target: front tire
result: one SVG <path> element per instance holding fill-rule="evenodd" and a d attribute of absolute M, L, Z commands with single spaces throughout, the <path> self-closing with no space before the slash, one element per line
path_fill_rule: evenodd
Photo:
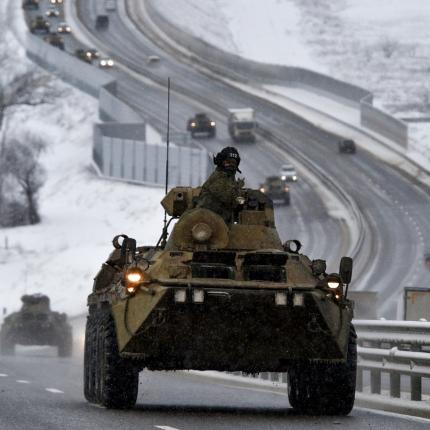
<path fill-rule="evenodd" d="M 291 406 L 296 410 L 303 413 L 322 415 L 345 415 L 349 414 L 353 407 L 355 398 L 357 359 L 357 348 L 355 328 L 351 323 L 350 328 L 347 357 L 346 363 L 333 364 L 327 363 L 314 363 L 297 365 L 291 368 L 288 374 L 288 393 Z"/>
<path fill-rule="evenodd" d="M 96 376 L 96 397 L 99 404 L 108 408 L 121 409 L 132 408 L 135 404 L 137 399 L 139 378 L 139 373 L 137 369 L 130 360 L 125 359 L 120 356 L 118 348 L 115 325 L 113 318 L 108 310 L 101 310 L 97 322 L 97 359 L 95 364 Z"/>

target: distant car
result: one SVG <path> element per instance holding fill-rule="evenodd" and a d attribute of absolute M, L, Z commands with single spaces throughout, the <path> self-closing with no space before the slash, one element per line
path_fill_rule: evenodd
<path fill-rule="evenodd" d="M 113 59 L 107 57 L 105 58 L 101 58 L 99 61 L 99 67 L 102 68 L 112 68 L 115 64 Z"/>
<path fill-rule="evenodd" d="M 54 17 L 58 17 L 60 14 L 59 10 L 54 7 L 50 7 L 45 13 L 46 16 L 50 18 Z"/>
<path fill-rule="evenodd" d="M 191 136 L 193 137 L 197 134 L 203 133 L 210 137 L 215 137 L 216 133 L 216 125 L 215 121 L 211 120 L 206 113 L 197 113 L 194 117 L 189 119 L 187 123 L 187 130 L 191 132 Z"/>
<path fill-rule="evenodd" d="M 39 8 L 39 0 L 23 0 L 22 5 L 23 9 L 28 10 L 38 10 Z"/>
<path fill-rule="evenodd" d="M 109 16 L 107 15 L 97 15 L 95 22 L 95 28 L 98 30 L 104 30 L 108 28 L 109 26 Z"/>
<path fill-rule="evenodd" d="M 63 4 L 63 0 L 50 0 L 50 3 L 55 5 L 56 4 Z"/>
<path fill-rule="evenodd" d="M 343 139 L 345 140 L 340 140 L 338 143 L 338 149 L 340 153 L 350 153 L 354 154 L 356 151 L 356 146 L 354 140 L 350 139 Z"/>
<path fill-rule="evenodd" d="M 92 64 L 92 58 L 90 53 L 86 50 L 82 48 L 79 48 L 75 50 L 75 56 L 79 59 L 87 63 Z"/>
<path fill-rule="evenodd" d="M 296 171 L 294 167 L 290 164 L 285 164 L 281 166 L 279 177 L 280 175 L 281 179 L 287 181 L 291 182 L 295 182 L 298 180 L 298 176 Z"/>
<path fill-rule="evenodd" d="M 67 33 L 71 33 L 71 28 L 66 22 L 62 22 L 58 25 L 57 30 L 58 31 L 56 32 L 65 34 Z"/>
<path fill-rule="evenodd" d="M 100 58 L 100 54 L 96 49 L 92 48 L 88 49 L 86 49 L 86 52 L 87 54 L 92 60 Z"/>
<path fill-rule="evenodd" d="M 42 15 L 38 15 L 31 21 L 30 28 L 31 33 L 38 34 L 46 34 L 50 32 L 50 24 Z"/>
<path fill-rule="evenodd" d="M 43 38 L 44 41 L 55 47 L 57 47 L 62 50 L 64 50 L 65 49 L 64 40 L 59 34 L 55 33 L 51 33 Z"/>
<path fill-rule="evenodd" d="M 260 191 L 266 195 L 275 203 L 282 203 L 290 206 L 290 188 L 285 180 L 282 179 L 278 176 L 271 176 L 267 177 L 264 183 L 260 185 Z"/>
<path fill-rule="evenodd" d="M 146 62 L 149 64 L 156 63 L 160 61 L 160 57 L 155 55 L 151 55 L 146 58 Z"/>

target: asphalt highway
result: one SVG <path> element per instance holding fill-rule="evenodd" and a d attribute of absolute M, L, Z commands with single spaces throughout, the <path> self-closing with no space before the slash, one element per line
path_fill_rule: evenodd
<path fill-rule="evenodd" d="M 180 372 L 142 372 L 140 376 L 139 395 L 136 407 L 131 410 L 109 410 L 88 404 L 83 396 L 82 379 L 82 346 L 84 317 L 74 321 L 74 332 L 77 342 L 74 356 L 70 358 L 58 358 L 54 347 L 18 347 L 16 357 L 0 357 L 0 430 L 52 430 L 63 429 L 78 430 L 143 429 L 211 430 L 238 429 L 314 429 L 347 428 L 351 430 L 373 430 L 428 429 L 429 421 L 356 409 L 347 417 L 326 417 L 302 416 L 293 412 L 289 405 L 286 393 L 278 388 L 245 385 L 233 381 L 213 379 Z"/>
<path fill-rule="evenodd" d="M 231 142 L 226 133 L 225 119 L 228 107 L 251 106 L 255 108 L 261 127 L 269 131 L 283 142 L 277 145 L 286 160 L 292 154 L 298 154 L 321 169 L 355 201 L 365 222 L 366 230 L 362 249 L 355 260 L 361 276 L 355 280 L 355 288 L 379 292 L 380 316 L 394 318 L 404 285 L 424 286 L 428 283 L 429 273 L 424 266 L 423 255 L 426 249 L 424 238 L 430 234 L 430 226 L 426 220 L 430 217 L 430 195 L 413 181 L 361 148 L 355 156 L 345 156 L 337 153 L 337 137 L 324 132 L 269 102 L 235 89 L 218 79 L 211 79 L 188 64 L 164 51 L 142 32 L 137 32 L 130 20 L 124 20 L 123 14 L 111 13 L 109 28 L 100 32 L 94 29 L 94 1 L 78 1 L 82 21 L 114 58 L 135 72 L 152 79 L 157 83 L 164 82 L 171 76 L 178 99 L 173 99 L 173 125 L 177 131 L 184 131 L 186 119 L 206 104 L 206 111 L 212 112 L 218 122 L 218 138 L 215 142 L 199 140 L 211 153 Z M 321 201 L 321 195 L 313 185 L 303 180 L 292 187 L 292 207 L 278 210 L 279 229 L 285 237 L 296 237 L 304 241 L 304 252 L 310 252 L 312 257 L 328 256 L 332 269 L 342 247 L 342 224 L 337 220 L 330 217 Z M 265 175 L 276 173 L 283 160 L 268 139 L 260 138 L 255 145 L 238 145 L 242 155 L 245 175 L 252 186 L 263 180 Z M 122 70 L 116 70 L 116 75 L 120 81 L 121 96 L 142 112 L 150 111 L 152 115 L 162 119 L 166 118 L 165 93 L 156 86 L 150 89 Z M 146 64 L 147 55 L 160 55 L 160 63 L 154 66 Z M 144 17 L 133 16 L 136 25 L 146 29 Z"/>

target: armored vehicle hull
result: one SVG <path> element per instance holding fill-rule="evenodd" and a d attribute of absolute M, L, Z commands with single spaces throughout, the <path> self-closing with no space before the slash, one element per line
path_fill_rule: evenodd
<path fill-rule="evenodd" d="M 58 347 L 58 355 L 64 357 L 72 355 L 72 331 L 71 326 L 67 323 L 67 319 L 65 314 L 54 312 L 49 309 L 49 300 L 46 296 L 36 295 L 30 296 L 23 296 L 23 306 L 21 311 L 13 313 L 7 317 L 5 319 L 0 332 L 0 349 L 2 354 L 7 355 L 13 355 L 15 351 L 15 344 L 28 345 L 49 345 Z"/>
<path fill-rule="evenodd" d="M 348 283 L 353 262 L 344 257 L 339 274 L 326 275 L 324 260 L 311 260 L 299 252 L 299 241 L 281 242 L 274 226 L 273 205 L 266 195 L 256 190 L 247 190 L 243 205 L 233 217 L 233 223 L 227 226 L 220 216 L 206 209 L 192 209 L 198 189 L 176 188 L 162 202 L 168 214 L 174 217 L 180 216 L 168 241 L 161 246 L 137 248 L 134 240 L 124 236 L 122 244 L 114 238 L 115 248 L 95 279 L 93 290 L 88 299 L 89 309 L 85 348 L 85 395 L 88 400 L 109 407 L 132 407 L 137 397 L 138 372 L 144 368 L 152 370 L 181 370 L 186 369 L 249 372 L 287 372 L 291 381 L 292 407 L 306 412 L 344 414 L 350 411 L 354 403 L 356 360 L 355 333 L 352 326 L 352 303 L 346 298 L 344 288 Z M 309 387 L 310 376 L 317 380 L 314 392 Z M 326 392 L 326 386 L 333 388 L 331 394 Z M 324 391 L 324 398 L 318 395 Z"/>

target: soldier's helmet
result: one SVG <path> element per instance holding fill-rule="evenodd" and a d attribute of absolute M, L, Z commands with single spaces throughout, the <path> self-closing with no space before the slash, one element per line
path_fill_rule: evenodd
<path fill-rule="evenodd" d="M 224 162 L 227 160 L 235 161 L 234 171 L 240 172 L 238 167 L 240 163 L 240 157 L 239 153 L 235 147 L 225 147 L 213 158 L 214 164 L 218 167 L 227 170 L 231 170 L 231 164 L 226 166 Z"/>

